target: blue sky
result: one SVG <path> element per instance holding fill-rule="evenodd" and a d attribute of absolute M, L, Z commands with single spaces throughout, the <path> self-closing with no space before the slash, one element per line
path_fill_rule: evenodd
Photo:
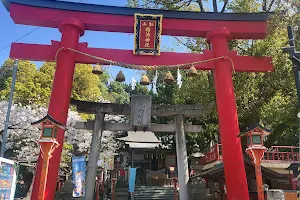
<path fill-rule="evenodd" d="M 31 26 L 14 24 L 14 23 L 10 17 L 9 13 L 0 2 L 0 66 L 9 56 L 10 48 L 10 44 L 28 33 L 37 27 Z M 112 48 L 121 49 L 133 49 L 133 34 L 117 33 L 100 32 L 90 31 L 86 31 L 83 37 L 79 38 L 81 42 L 88 42 L 90 47 Z M 50 44 L 50 40 L 56 40 L 60 42 L 61 34 L 58 29 L 50 28 L 45 28 L 41 27 L 36 30 L 17 42 L 23 43 L 42 44 Z M 162 50 L 167 49 L 173 49 L 177 51 L 183 52 L 187 51 L 184 46 L 176 44 L 176 40 L 174 38 L 167 36 L 162 36 Z M 98 4 L 105 5 L 121 6 L 125 6 L 127 2 L 126 0 L 83 0 L 82 3 Z M 137 77 L 134 78 L 139 79 L 139 72 L 131 70 L 126 69 L 122 69 L 126 77 L 126 82 L 130 82 L 133 75 Z M 106 68 L 114 78 L 118 72 L 122 68 L 117 67 L 110 66 Z M 41 66 L 42 62 L 35 62 L 37 65 L 37 67 Z M 73 0 L 72 1 L 78 2 L 81 0 Z M 7 46 L 8 48 L 2 49 Z"/>

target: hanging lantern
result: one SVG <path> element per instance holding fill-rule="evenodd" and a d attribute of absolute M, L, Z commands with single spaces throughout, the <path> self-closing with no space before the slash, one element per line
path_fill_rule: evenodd
<path fill-rule="evenodd" d="M 189 76 L 187 77 L 194 77 L 198 75 L 197 70 L 194 66 L 193 64 L 192 66 L 189 70 L 187 75 Z"/>
<path fill-rule="evenodd" d="M 142 75 L 140 82 L 141 85 L 149 85 L 150 83 L 150 81 L 148 77 L 146 76 L 148 75 L 143 74 L 145 75 Z"/>
<path fill-rule="evenodd" d="M 174 82 L 174 78 L 171 72 L 169 71 L 168 71 L 165 76 L 164 82 L 165 81 L 167 83 L 173 83 Z"/>
<path fill-rule="evenodd" d="M 103 74 L 103 72 L 102 68 L 100 64 L 97 64 L 97 65 L 93 67 L 92 73 L 95 74 L 99 75 L 102 74 Z"/>
<path fill-rule="evenodd" d="M 125 81 L 125 77 L 122 71 L 120 70 L 118 74 L 117 73 L 116 81 L 120 82 L 124 82 Z"/>

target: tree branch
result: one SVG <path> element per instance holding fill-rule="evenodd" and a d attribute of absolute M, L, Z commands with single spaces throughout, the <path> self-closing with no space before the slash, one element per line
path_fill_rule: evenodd
<path fill-rule="evenodd" d="M 267 11 L 267 0 L 263 0 L 262 4 L 263 2 L 262 6 L 262 10 L 264 11 Z"/>
<path fill-rule="evenodd" d="M 272 0 L 271 3 L 270 3 L 267 11 L 269 12 L 271 9 L 275 1 L 276 0 Z"/>
<path fill-rule="evenodd" d="M 189 6 L 193 0 L 189 0 L 186 4 L 186 6 Z"/>
<path fill-rule="evenodd" d="M 228 0 L 224 0 L 224 4 L 222 8 L 221 13 L 223 13 L 224 12 L 226 7 L 228 3 Z"/>
<path fill-rule="evenodd" d="M 204 12 L 204 8 L 203 5 L 202 0 L 197 0 L 198 3 L 200 8 L 200 12 Z"/>
<path fill-rule="evenodd" d="M 17 129 L 12 127 L 14 126 L 16 126 L 22 123 L 20 121 L 19 123 L 13 124 L 8 126 L 8 129 Z M 3 134 L 4 133 L 4 129 L 0 131 L 0 134 Z"/>
<path fill-rule="evenodd" d="M 179 39 L 175 36 L 173 36 L 179 43 L 183 45 L 189 49 L 191 49 L 191 48 Z"/>
<path fill-rule="evenodd" d="M 254 40 L 252 40 L 251 43 L 252 43 L 251 46 L 251 56 L 253 56 L 254 46 Z"/>
<path fill-rule="evenodd" d="M 218 12 L 217 5 L 217 0 L 213 0 L 213 10 L 214 12 Z"/>

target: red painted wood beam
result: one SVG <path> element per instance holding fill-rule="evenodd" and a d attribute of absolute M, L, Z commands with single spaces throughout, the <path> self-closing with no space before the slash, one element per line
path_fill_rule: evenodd
<path fill-rule="evenodd" d="M 78 50 L 98 57 L 125 63 L 143 65 L 171 65 L 180 64 L 205 60 L 213 58 L 211 51 L 207 50 L 203 51 L 203 54 L 189 53 L 162 52 L 160 56 L 151 56 L 133 55 L 132 50 L 111 49 L 99 48 L 91 48 L 87 47 L 87 43 L 80 43 L 78 46 Z M 55 55 L 60 46 L 60 42 L 52 41 L 52 45 L 22 44 L 24 43 L 13 43 L 11 47 L 10 58 L 16 59 L 53 62 L 55 59 Z M 230 52 L 230 57 L 234 64 L 235 71 L 244 72 L 262 72 L 273 71 L 272 59 L 269 57 L 238 56 L 236 52 Z M 76 62 L 78 63 L 95 64 L 100 62 L 97 60 L 83 55 L 77 54 L 76 57 Z M 198 69 L 205 70 L 214 70 L 214 62 L 208 62 L 194 66 Z M 103 65 L 107 63 L 99 63 Z"/>
<path fill-rule="evenodd" d="M 262 57 L 246 56 L 230 55 L 231 60 L 232 59 L 234 67 L 233 65 L 233 67 L 235 71 L 240 72 L 269 72 L 274 71 L 274 70 L 271 57 Z"/>
<path fill-rule="evenodd" d="M 20 24 L 48 27 L 58 28 L 62 19 L 69 17 L 78 18 L 85 26 L 85 30 L 103 31 L 114 32 L 133 33 L 134 29 L 134 16 L 117 15 L 86 12 L 74 11 L 68 11 L 60 9 L 46 8 L 37 7 L 11 3 L 10 6 L 10 14 L 15 23 Z M 206 34 L 212 29 L 216 27 L 227 27 L 232 36 L 233 39 L 261 39 L 265 37 L 267 28 L 267 21 L 226 21 L 204 20 L 183 19 L 163 18 L 163 24 L 162 35 L 195 37 L 206 37 Z"/>
<path fill-rule="evenodd" d="M 131 64 L 146 65 L 172 65 L 193 62 L 201 60 L 206 60 L 212 58 L 212 54 L 210 53 L 203 54 L 187 53 L 161 52 L 161 56 L 152 56 L 134 55 L 132 50 L 111 49 L 99 48 L 91 48 L 87 47 L 87 43 L 79 43 L 77 50 L 99 57 L 107 59 Z M 55 55 L 60 47 L 60 43 L 52 40 L 52 45 L 27 44 L 19 43 L 13 43 L 11 47 L 10 58 L 15 59 L 52 62 L 55 61 Z M 107 63 L 102 63 L 95 59 L 81 54 L 76 54 L 76 63 L 94 64 L 98 63 L 103 64 Z M 204 63 L 196 67 L 209 70 L 213 69 L 214 64 L 213 62 Z"/>

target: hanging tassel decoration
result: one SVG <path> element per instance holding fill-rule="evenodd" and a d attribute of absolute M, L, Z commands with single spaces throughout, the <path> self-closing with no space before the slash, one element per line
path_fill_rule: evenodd
<path fill-rule="evenodd" d="M 132 90 L 136 90 L 135 89 L 137 82 L 134 78 L 133 76 L 132 79 L 131 84 Z"/>
<path fill-rule="evenodd" d="M 92 73 L 98 75 L 104 74 L 103 73 L 103 72 L 102 68 L 100 64 L 97 64 L 97 65 L 93 67 Z"/>
<path fill-rule="evenodd" d="M 170 84 L 174 82 L 174 78 L 171 72 L 169 71 L 168 71 L 165 76 L 164 82 Z"/>
<path fill-rule="evenodd" d="M 187 77 L 196 77 L 198 75 L 197 70 L 194 66 L 193 64 L 189 70 L 187 75 L 189 76 Z"/>
<path fill-rule="evenodd" d="M 179 68 L 177 70 L 177 83 L 180 89 L 182 86 L 182 78 Z"/>
<path fill-rule="evenodd" d="M 150 83 L 150 81 L 147 75 L 145 74 L 143 75 L 142 76 L 140 82 L 141 85 L 149 85 Z"/>
<path fill-rule="evenodd" d="M 117 73 L 116 81 L 120 82 L 124 82 L 125 81 L 125 77 L 122 71 L 120 70 L 118 74 Z"/>
<path fill-rule="evenodd" d="M 153 83 L 152 88 L 153 86 L 153 93 L 156 94 L 157 94 L 157 85 L 156 87 L 158 75 L 158 73 L 156 69 L 155 77 L 153 79 L 152 85 Z"/>

